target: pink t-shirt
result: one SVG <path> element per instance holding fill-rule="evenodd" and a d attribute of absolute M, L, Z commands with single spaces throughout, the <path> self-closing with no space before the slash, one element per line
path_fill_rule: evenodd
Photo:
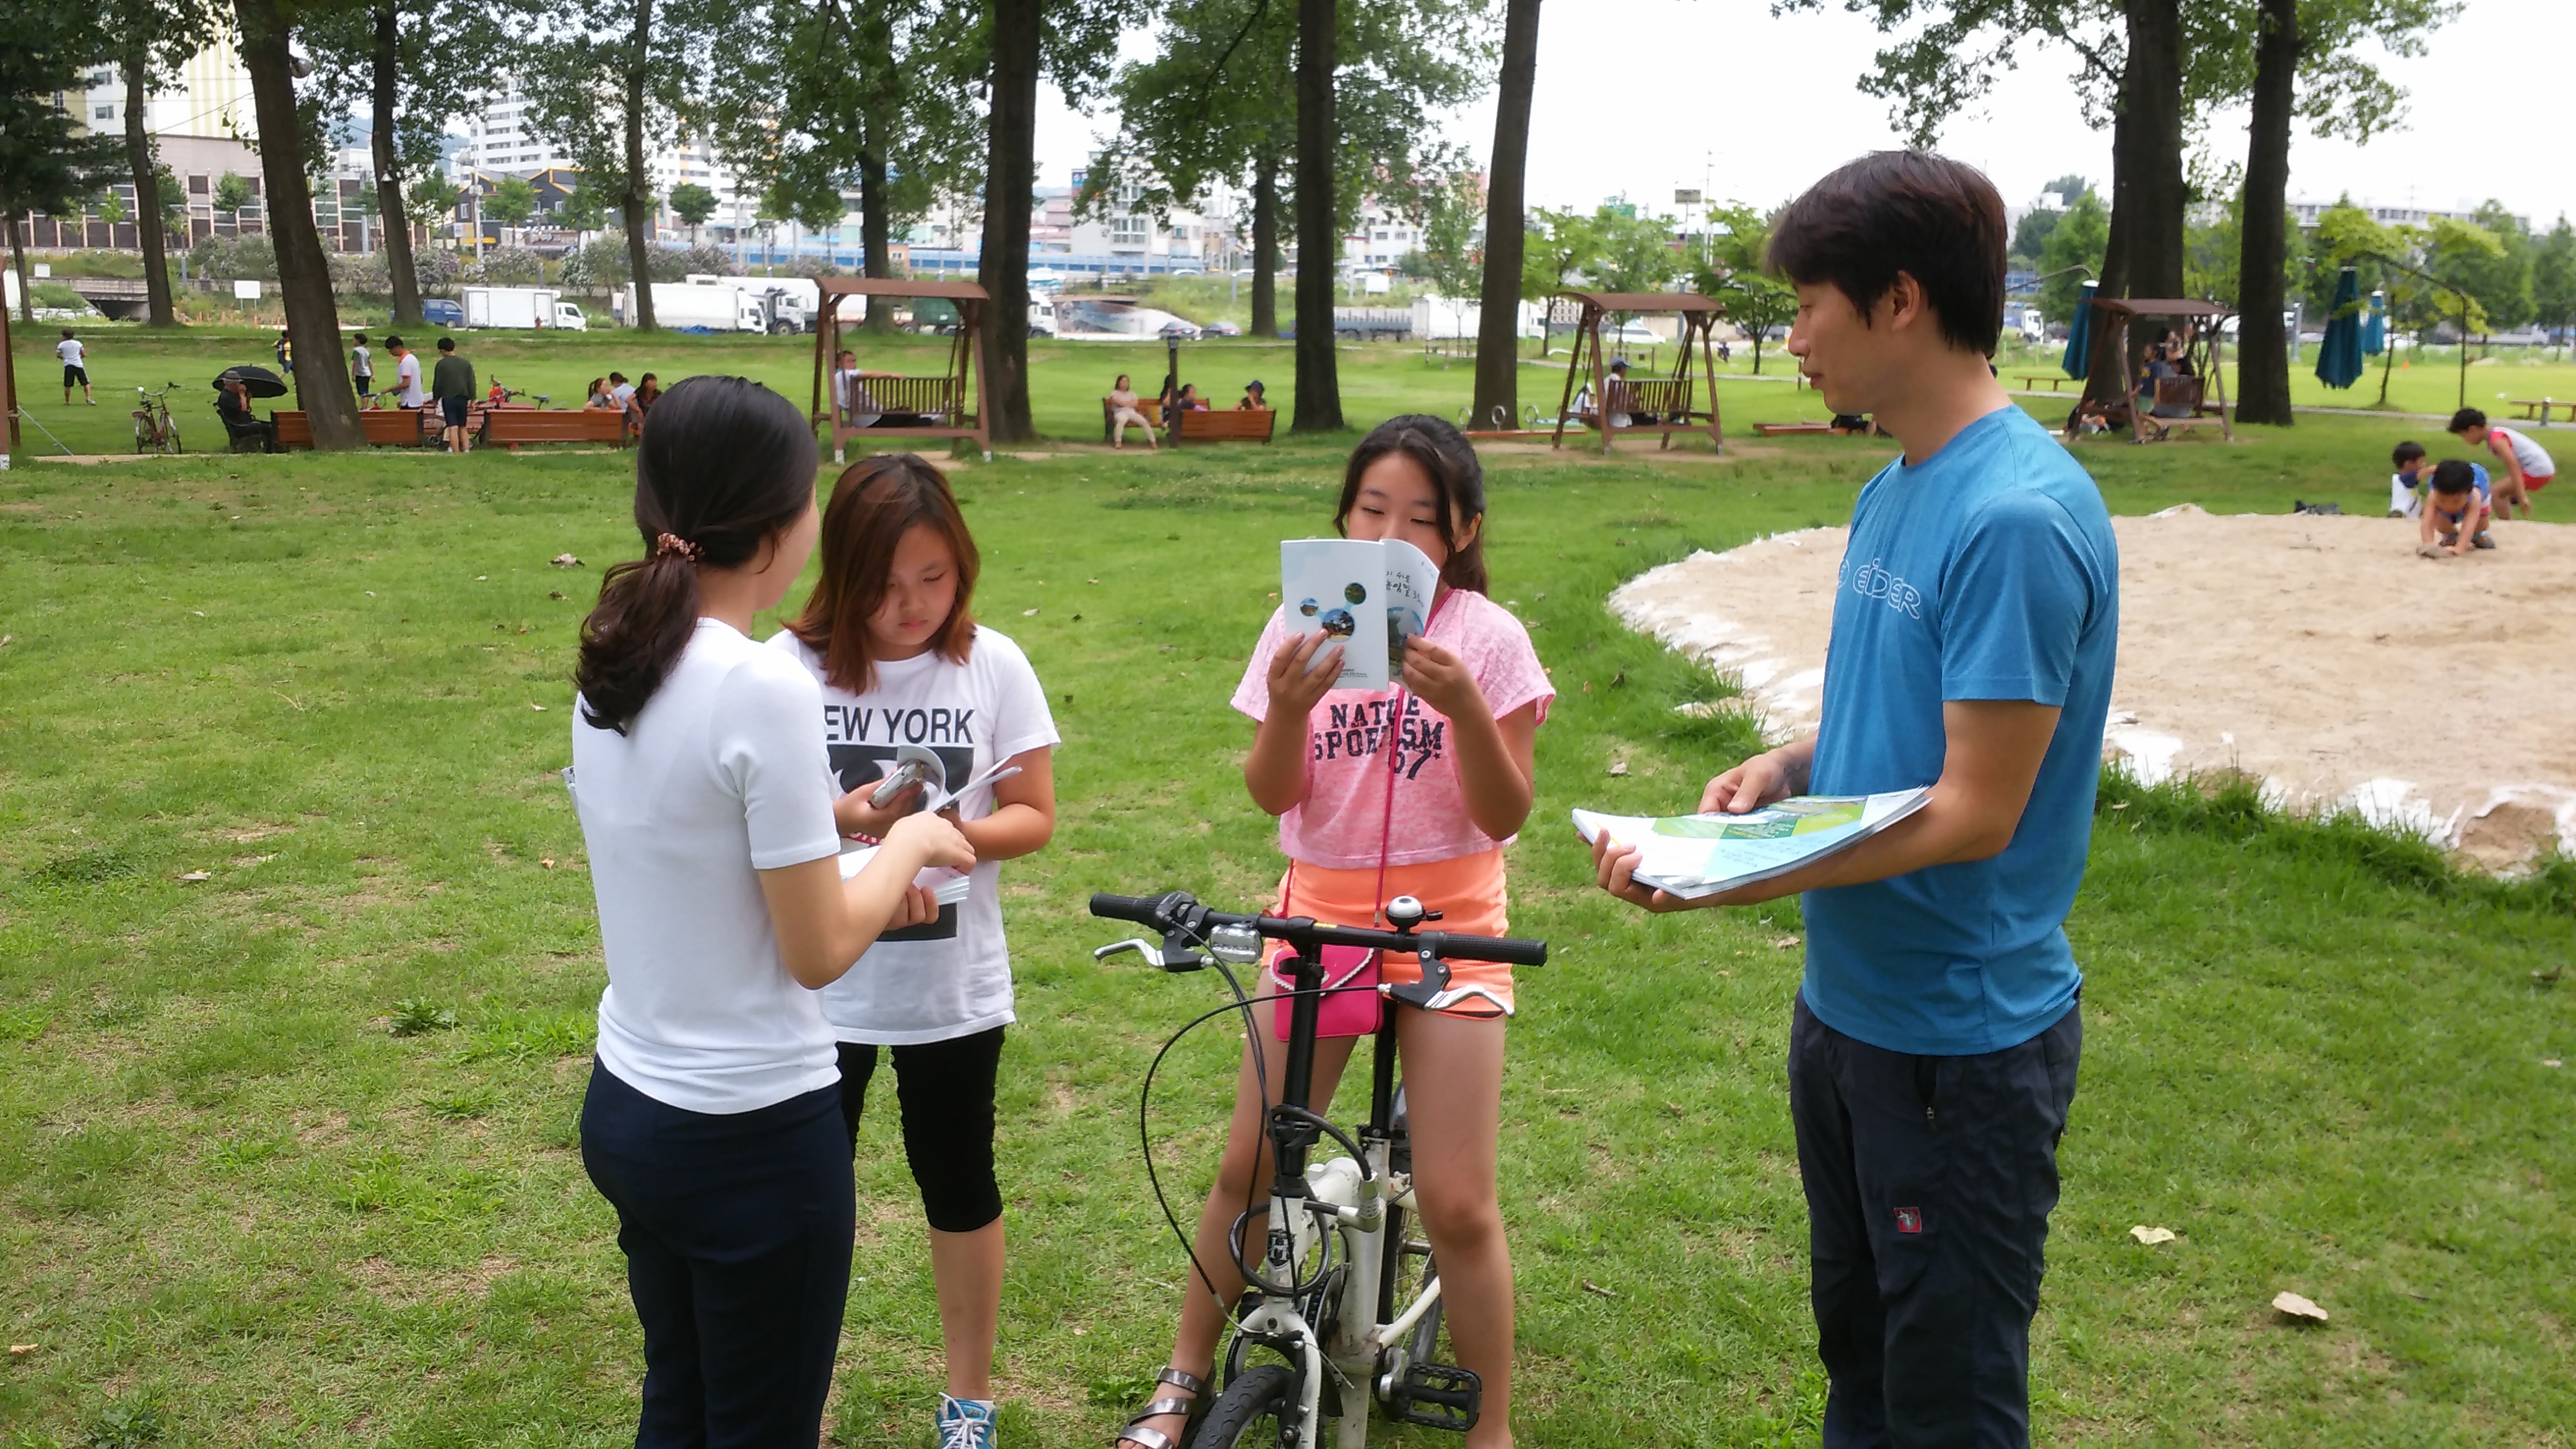
<path fill-rule="evenodd" d="M 1375 868 L 1383 837 L 1387 865 L 1408 865 L 1471 856 L 1507 843 L 1488 838 L 1469 821 L 1449 739 L 1449 720 L 1407 691 L 1336 690 L 1328 693 L 1311 714 L 1309 786 L 1305 802 L 1279 818 L 1280 846 L 1292 860 L 1332 869 Z M 1427 635 L 1460 655 L 1497 720 L 1535 701 L 1541 722 L 1555 693 L 1520 621 L 1481 593 L 1451 589 L 1436 608 Z M 1268 713 L 1267 673 L 1274 655 L 1289 638 L 1282 610 L 1269 619 L 1231 704 L 1257 721 Z M 1383 755 L 1398 698 L 1405 709 L 1392 763 Z M 1394 773 L 1391 817 L 1387 794 Z"/>

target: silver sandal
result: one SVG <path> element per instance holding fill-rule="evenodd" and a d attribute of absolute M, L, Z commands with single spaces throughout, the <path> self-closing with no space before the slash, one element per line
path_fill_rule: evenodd
<path fill-rule="evenodd" d="M 1188 1426 L 1195 1427 L 1208 1408 L 1205 1380 L 1197 1376 L 1168 1365 L 1157 1377 L 1157 1383 L 1184 1390 L 1193 1395 L 1188 1400 L 1167 1396 L 1155 1398 L 1133 1417 L 1111 1444 L 1111 1449 L 1131 1444 L 1143 1449 L 1180 1449 L 1190 1430 L 1185 1428 L 1182 1440 L 1177 1440 L 1160 1430 L 1144 1426 L 1146 1420 L 1178 1414 L 1185 1416 Z"/>

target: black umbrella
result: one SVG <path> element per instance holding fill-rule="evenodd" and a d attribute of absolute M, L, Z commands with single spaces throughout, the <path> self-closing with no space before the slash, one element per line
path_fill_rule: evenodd
<path fill-rule="evenodd" d="M 213 382 L 214 387 L 225 388 L 236 382 L 245 384 L 250 397 L 258 399 L 286 396 L 290 388 L 276 372 L 260 365 L 238 365 L 225 369 Z"/>

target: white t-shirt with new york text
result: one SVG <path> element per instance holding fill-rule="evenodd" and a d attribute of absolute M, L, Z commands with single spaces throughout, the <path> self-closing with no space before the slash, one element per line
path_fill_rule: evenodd
<path fill-rule="evenodd" d="M 926 746 L 939 755 L 950 788 L 1023 752 L 1060 742 L 1039 679 L 1018 645 L 991 629 L 978 627 L 963 665 L 930 652 L 907 660 L 874 662 L 874 687 L 858 696 L 825 683 L 822 656 L 784 629 L 767 646 L 796 661 L 819 687 L 822 734 L 838 784 L 845 791 L 883 778 L 902 743 Z M 998 889 L 999 861 L 978 861 L 963 904 L 943 907 L 937 921 L 882 935 L 852 970 L 821 993 L 824 1014 L 839 1041 L 900 1045 L 952 1040 L 1013 1022 L 1014 997 Z M 994 813 L 993 789 L 988 785 L 958 802 L 959 818 L 973 821 Z"/>
<path fill-rule="evenodd" d="M 609 981 L 597 1010 L 600 1065 L 648 1097 L 686 1111 L 722 1115 L 752 1111 L 837 1082 L 835 1042 L 816 993 L 799 986 L 783 965 L 757 872 L 835 856 L 841 844 L 832 814 L 835 795 L 817 723 L 822 705 L 810 676 L 718 620 L 701 618 L 679 661 L 624 734 L 592 726 L 576 703 L 570 783 L 587 845 Z"/>

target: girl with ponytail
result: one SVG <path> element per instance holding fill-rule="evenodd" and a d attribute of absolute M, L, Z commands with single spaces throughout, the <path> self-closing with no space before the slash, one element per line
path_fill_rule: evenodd
<path fill-rule="evenodd" d="M 973 851 L 947 819 L 917 814 L 896 824 L 865 869 L 844 880 L 816 683 L 792 661 L 749 641 L 753 615 L 778 604 L 814 549 L 816 445 L 803 416 L 780 396 L 742 378 L 698 377 L 673 387 L 653 411 L 638 448 L 634 514 L 645 556 L 610 569 L 581 634 L 570 782 L 589 853 L 609 982 L 598 1009 L 598 1053 L 582 1110 L 581 1145 L 590 1179 L 616 1209 L 646 1356 L 637 1445 L 815 1443 L 847 1296 L 854 1213 L 852 1162 L 841 1120 L 835 1041 L 814 993 L 845 974 L 881 933 L 935 920 L 938 905 L 912 881 L 926 867 L 971 868 Z"/>

